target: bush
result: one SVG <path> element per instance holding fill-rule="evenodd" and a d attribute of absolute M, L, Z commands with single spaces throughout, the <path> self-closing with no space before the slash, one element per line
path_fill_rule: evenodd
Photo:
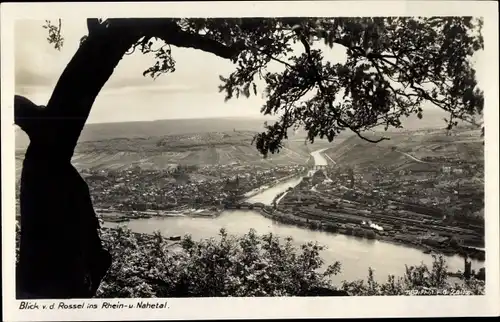
<path fill-rule="evenodd" d="M 352 295 L 364 296 L 385 295 L 484 295 L 485 282 L 472 278 L 461 285 L 456 283 L 452 285 L 447 278 L 447 267 L 443 256 L 439 256 L 433 255 L 433 265 L 430 269 L 423 263 L 417 266 L 406 266 L 406 272 L 403 277 L 398 278 L 391 274 L 385 283 L 379 283 L 374 280 L 374 270 L 370 267 L 367 281 L 361 280 L 350 282 L 344 281 L 341 289 L 346 291 Z"/>
<path fill-rule="evenodd" d="M 325 268 L 320 253 L 325 247 L 311 242 L 298 247 L 293 245 L 291 238 L 282 239 L 272 234 L 258 235 L 252 228 L 247 234 L 238 237 L 229 235 L 222 229 L 217 238 L 195 241 L 189 236 L 185 236 L 182 241 L 174 244 L 165 239 L 158 232 L 153 235 L 137 234 L 121 227 L 116 229 L 101 229 L 101 237 L 105 247 L 110 250 L 113 257 L 113 264 L 98 291 L 97 297 L 104 298 L 192 297 L 267 296 L 301 296 L 311 289 L 324 288 L 336 290 L 330 277 L 339 273 L 341 265 L 338 261 Z M 434 256 L 434 263 L 430 269 L 425 265 L 407 267 L 403 277 L 389 276 L 387 282 L 379 283 L 374 280 L 374 271 L 369 267 L 367 280 L 344 281 L 340 288 L 352 295 L 411 295 L 426 290 L 439 294 L 484 294 L 484 282 L 473 278 L 461 286 L 451 284 L 446 277 L 446 264 L 442 256 Z M 19 237 L 19 228 L 15 229 Z"/>
<path fill-rule="evenodd" d="M 257 236 L 254 230 L 240 237 L 230 236 L 222 229 L 218 239 L 213 238 L 194 242 L 188 235 L 179 244 L 177 249 L 170 249 L 167 241 L 158 233 L 150 237 L 138 236 L 123 228 L 114 230 L 109 230 L 102 236 L 115 259 L 110 271 L 99 289 L 98 297 L 178 297 L 187 296 L 191 297 L 206 296 L 216 297 L 225 296 L 282 296 L 301 295 L 313 288 L 334 288 L 330 281 L 329 277 L 340 272 L 340 262 L 329 265 L 323 273 L 318 272 L 324 263 L 319 254 L 323 247 L 313 243 L 304 244 L 299 248 L 293 246 L 291 238 L 283 240 L 271 234 Z"/>

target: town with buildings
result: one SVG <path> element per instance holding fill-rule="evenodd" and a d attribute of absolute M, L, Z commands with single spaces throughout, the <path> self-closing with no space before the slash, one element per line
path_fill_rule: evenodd
<path fill-rule="evenodd" d="M 96 211 L 106 222 L 126 222 L 130 220 L 157 217 L 185 216 L 214 218 L 226 210 L 237 209 L 251 209 L 276 222 L 360 238 L 381 240 L 421 249 L 425 253 L 456 254 L 481 261 L 485 260 L 484 179 L 484 165 L 482 161 L 436 156 L 424 156 L 412 161 L 413 155 L 404 152 L 410 161 L 403 164 L 387 161 L 360 163 L 363 158 L 358 156 L 355 148 L 343 153 L 342 146 L 332 149 L 322 148 L 321 157 L 328 162 L 320 167 L 312 156 L 302 162 L 270 166 L 261 162 L 246 162 L 241 157 L 233 162 L 219 163 L 170 163 L 160 169 L 149 168 L 138 165 L 120 169 L 97 167 L 82 168 L 80 171 L 88 184 Z M 249 202 L 249 198 L 273 187 L 294 179 L 300 179 L 299 183 L 277 193 L 270 203 Z M 355 162 L 341 160 L 348 153 L 356 157 Z M 397 153 L 391 148 L 382 153 Z"/>
<path fill-rule="evenodd" d="M 318 171 L 311 177 L 307 177 L 296 187 L 287 192 L 268 214 L 277 220 L 304 225 L 333 232 L 374 239 L 380 239 L 414 245 L 423 248 L 427 252 L 434 251 L 447 254 L 454 254 L 464 250 L 472 257 L 484 260 L 484 219 L 482 204 L 482 186 L 462 174 L 444 174 L 433 179 L 423 179 L 416 175 L 407 174 L 405 178 L 395 175 L 387 175 L 375 182 L 365 180 L 362 175 L 354 173 L 351 168 L 339 169 L 334 167 Z M 449 191 L 439 186 L 462 179 L 460 190 Z"/>
<path fill-rule="evenodd" d="M 312 176 L 305 175 L 300 184 L 277 196 L 272 205 L 261 205 L 263 214 L 281 222 L 296 224 L 307 227 L 372 239 L 387 240 L 417 246 L 428 252 L 439 252 L 449 254 L 465 251 L 473 258 L 484 259 L 484 209 L 481 202 L 484 195 L 482 182 L 469 174 L 477 168 L 462 166 L 459 171 L 450 171 L 447 166 L 432 174 L 409 170 L 390 173 L 390 169 L 370 168 L 358 173 L 353 168 L 330 165 L 314 172 Z M 158 216 L 182 211 L 201 216 L 215 216 L 225 208 L 249 207 L 244 201 L 252 191 L 258 192 L 259 188 L 272 186 L 283 180 L 304 175 L 308 169 L 304 166 L 286 166 L 270 168 L 251 166 L 220 165 L 198 167 L 180 166 L 167 171 L 154 171 L 137 168 L 125 171 L 85 171 L 84 175 L 89 184 L 96 208 L 110 221 L 122 221 L 136 218 Z M 257 203 L 250 208 L 258 208 Z"/>
<path fill-rule="evenodd" d="M 281 166 L 270 168 L 254 166 L 230 164 L 228 165 L 204 166 L 199 167 L 189 166 L 178 166 L 166 171 L 144 170 L 138 167 L 126 171 L 86 170 L 83 174 L 89 185 L 96 209 L 103 214 L 106 219 L 112 221 L 122 221 L 130 219 L 173 214 L 177 211 L 181 211 L 185 214 L 191 212 L 191 215 L 206 216 L 213 216 L 225 208 L 226 203 L 233 203 L 260 190 L 264 187 L 273 185 L 285 179 L 299 175 L 306 170 L 305 166 Z"/>

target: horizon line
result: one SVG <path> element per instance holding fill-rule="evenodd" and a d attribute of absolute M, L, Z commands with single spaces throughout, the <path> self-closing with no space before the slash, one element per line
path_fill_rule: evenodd
<path fill-rule="evenodd" d="M 247 119 L 262 120 L 271 119 L 271 117 L 267 117 L 262 115 L 257 115 L 255 116 L 219 116 L 197 117 L 187 117 L 171 118 L 167 118 L 148 120 L 131 120 L 129 121 L 125 120 L 117 121 L 113 121 L 97 122 L 87 121 L 86 125 L 93 124 L 102 124 L 125 123 L 137 123 L 154 122 L 174 120 L 189 120 L 222 119 Z"/>

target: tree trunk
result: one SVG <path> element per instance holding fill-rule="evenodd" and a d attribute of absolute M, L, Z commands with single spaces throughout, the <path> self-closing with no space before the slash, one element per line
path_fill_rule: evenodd
<path fill-rule="evenodd" d="M 89 34 L 63 72 L 45 109 L 36 115 L 36 119 L 30 119 L 30 113 L 18 113 L 18 97 L 15 101 L 16 121 L 30 137 L 30 144 L 26 153 L 22 171 L 20 200 L 21 216 L 21 232 L 19 261 L 16 278 L 18 298 L 85 298 L 94 296 L 98 286 L 110 265 L 109 254 L 103 250 L 98 233 L 98 223 L 87 184 L 71 164 L 71 159 L 79 137 L 95 99 L 102 88 L 127 50 L 140 38 L 142 34 L 123 28 L 101 27 Z"/>
<path fill-rule="evenodd" d="M 147 40 L 155 36 L 172 45 L 199 49 L 226 58 L 232 58 L 245 48 L 241 44 L 227 46 L 207 37 L 182 31 L 177 24 L 169 19 L 138 18 L 109 19 L 102 23 L 95 19 L 87 19 L 89 34 L 63 72 L 46 107 L 41 110 L 29 100 L 15 96 L 15 122 L 30 136 L 30 144 L 26 153 L 22 171 L 20 203 L 21 209 L 21 230 L 19 262 L 17 269 L 17 283 L 18 297 L 45 298 L 81 298 L 93 296 L 100 281 L 110 264 L 97 233 L 98 225 L 87 185 L 76 169 L 71 165 L 71 160 L 81 132 L 89 115 L 93 102 L 123 56 L 130 47 L 143 37 Z M 91 286 L 84 280 L 90 274 Z"/>

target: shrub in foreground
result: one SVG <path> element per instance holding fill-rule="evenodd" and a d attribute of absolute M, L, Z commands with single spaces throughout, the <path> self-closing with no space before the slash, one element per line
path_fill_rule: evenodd
<path fill-rule="evenodd" d="M 153 236 L 137 235 L 125 229 L 107 230 L 103 235 L 103 239 L 112 253 L 114 261 L 111 269 L 101 286 L 98 297 L 178 297 L 187 296 L 191 297 L 204 296 L 277 296 L 300 295 L 315 287 L 334 288 L 330 281 L 329 277 L 340 272 L 340 263 L 336 262 L 319 273 L 324 263 L 319 254 L 323 247 L 311 242 L 298 248 L 293 245 L 290 237 L 284 241 L 271 234 L 259 236 L 252 230 L 240 237 L 230 236 L 223 229 L 217 237 L 194 242 L 188 235 L 175 248 L 157 232 Z"/>
<path fill-rule="evenodd" d="M 388 276 L 387 283 L 377 283 L 374 278 L 374 272 L 370 267 L 367 280 L 345 281 L 337 288 L 329 278 L 340 272 L 341 265 L 338 261 L 325 267 L 320 254 L 324 247 L 315 243 L 308 243 L 298 247 L 293 244 L 291 238 L 282 239 L 272 234 L 259 235 L 252 229 L 247 234 L 238 237 L 230 235 L 222 229 L 218 237 L 196 241 L 187 235 L 177 246 L 166 240 L 158 232 L 151 236 L 136 234 L 124 228 L 103 230 L 102 238 L 107 247 L 112 253 L 114 260 L 113 265 L 98 292 L 98 297 L 187 297 L 270 296 L 300 296 L 315 288 L 342 289 L 353 295 L 453 295 L 484 294 L 484 281 L 471 280 L 459 285 L 450 282 L 446 276 L 447 266 L 442 256 L 435 256 L 432 268 L 424 265 L 406 267 L 406 271 L 403 277 Z"/>
<path fill-rule="evenodd" d="M 247 234 L 238 237 L 227 234 L 225 230 L 221 230 L 218 237 L 197 241 L 188 236 L 176 245 L 165 239 L 158 232 L 153 235 L 136 234 L 127 229 L 121 227 L 117 229 L 103 229 L 100 234 L 105 246 L 113 255 L 113 264 L 98 291 L 97 297 L 106 298 L 190 297 L 269 296 L 300 296 L 315 288 L 339 289 L 347 292 L 351 295 L 371 296 L 376 295 L 483 295 L 485 286 L 483 281 L 472 279 L 460 284 L 451 283 L 446 275 L 447 269 L 443 256 L 434 256 L 432 268 L 422 264 L 415 266 L 406 266 L 406 271 L 403 277 L 388 276 L 387 281 L 383 283 L 375 282 L 373 269 L 369 267 L 367 280 L 345 281 L 338 288 L 333 284 L 330 277 L 339 273 L 341 266 L 339 261 L 325 267 L 320 254 L 324 247 L 315 243 L 308 243 L 298 247 L 293 244 L 291 238 L 282 239 L 271 234 L 259 235 L 252 229 Z M 19 250 L 19 227 L 16 225 L 16 255 Z"/>

